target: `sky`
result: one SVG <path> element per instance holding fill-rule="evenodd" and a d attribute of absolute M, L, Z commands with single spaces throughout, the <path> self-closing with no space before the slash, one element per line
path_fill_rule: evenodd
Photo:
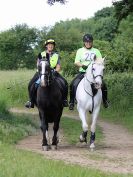
<path fill-rule="evenodd" d="M 46 2 L 48 1 L 46 0 L 0 0 L 0 31 L 3 31 L 15 26 L 15 25 L 20 24 L 26 23 L 29 27 L 35 27 L 40 28 L 46 26 L 52 26 L 57 22 L 74 19 L 75 18 L 83 19 L 87 19 L 93 17 L 95 12 L 105 7 L 109 7 L 112 6 L 112 0 L 66 0 L 68 1 L 65 6 L 59 3 L 55 3 L 53 6 L 49 6 Z"/>

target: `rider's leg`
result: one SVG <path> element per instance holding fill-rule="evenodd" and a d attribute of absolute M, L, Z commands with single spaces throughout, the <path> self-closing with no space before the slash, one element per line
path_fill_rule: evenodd
<path fill-rule="evenodd" d="M 84 75 L 83 73 L 79 73 L 76 77 L 76 78 L 73 79 L 70 85 L 70 98 L 69 105 L 69 109 L 72 110 L 74 109 L 74 104 L 75 100 L 76 92 L 77 87 L 80 81 L 83 79 Z"/>
<path fill-rule="evenodd" d="M 25 107 L 30 108 L 34 108 L 34 99 L 36 91 L 36 87 L 35 83 L 38 79 L 39 75 L 38 76 L 38 72 L 36 72 L 32 79 L 30 81 L 28 85 L 29 98 L 30 100 L 26 102 Z"/>
<path fill-rule="evenodd" d="M 62 88 L 63 96 L 63 106 L 66 107 L 68 106 L 68 98 L 67 100 L 68 92 L 68 84 L 65 78 L 63 77 L 58 73 L 57 79 L 60 81 L 61 86 L 63 89 Z"/>
<path fill-rule="evenodd" d="M 108 96 L 107 90 L 107 87 L 105 83 L 106 82 L 103 82 L 101 90 L 102 90 L 102 94 L 103 104 L 106 109 L 109 105 Z"/>

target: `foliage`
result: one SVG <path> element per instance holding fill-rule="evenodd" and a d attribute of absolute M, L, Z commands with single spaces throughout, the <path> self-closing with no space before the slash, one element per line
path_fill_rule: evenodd
<path fill-rule="evenodd" d="M 96 39 L 102 40 L 111 41 L 114 39 L 117 29 L 117 22 L 115 18 L 112 17 L 114 16 L 112 16 L 108 17 L 100 18 L 100 20 L 96 19 L 94 26 L 93 33 L 94 34 Z"/>
<path fill-rule="evenodd" d="M 78 74 L 78 69 L 74 64 L 75 56 L 76 52 L 69 53 L 67 52 L 62 52 L 60 53 L 62 57 L 61 62 L 63 70 L 63 75 L 68 76 L 72 75 L 73 77 L 77 72 Z"/>
<path fill-rule="evenodd" d="M 36 132 L 36 128 L 38 128 L 38 124 L 34 122 L 33 117 L 32 118 L 29 116 L 16 116 L 11 114 L 7 114 L 9 115 L 6 115 L 2 118 L 0 120 L 0 141 L 3 143 L 11 144 L 18 143 L 16 142 L 26 136 L 28 136 Z"/>
<path fill-rule="evenodd" d="M 109 17 L 113 15 L 113 9 L 114 11 L 113 7 L 108 7 L 104 8 L 100 10 L 98 10 L 95 14 L 94 19 L 99 20 L 102 18 L 104 18 Z"/>
<path fill-rule="evenodd" d="M 121 72 L 126 71 L 132 71 L 133 67 L 133 61 L 132 63 L 133 53 L 133 35 L 132 31 L 133 27 L 133 16 L 131 12 L 129 14 L 126 19 L 122 19 L 119 24 L 114 16 L 115 12 L 115 7 L 110 7 L 104 8 L 96 12 L 94 16 L 85 20 L 77 19 L 63 21 L 57 22 L 54 26 L 50 27 L 43 27 L 40 31 L 34 28 L 30 28 L 25 24 L 16 26 L 6 31 L 0 33 L 0 69 L 7 69 L 30 68 L 34 68 L 36 64 L 35 59 L 39 52 L 44 51 L 44 41 L 49 38 L 53 38 L 56 42 L 56 50 L 60 53 L 63 72 L 63 74 L 69 76 L 73 76 L 77 73 L 77 69 L 74 65 L 74 60 L 77 49 L 83 46 L 82 38 L 85 33 L 91 33 L 94 38 L 94 47 L 99 48 L 103 56 L 107 55 L 106 64 L 106 72 L 112 73 L 117 71 Z M 127 2 L 130 3 L 130 1 Z"/>
<path fill-rule="evenodd" d="M 55 4 L 57 2 L 61 3 L 59 4 L 64 4 L 68 1 L 64 0 L 47 0 L 47 3 L 51 6 Z"/>
<path fill-rule="evenodd" d="M 70 25 L 68 20 L 68 24 L 63 22 L 57 23 L 55 25 L 48 33 L 47 36 L 47 38 L 54 38 L 56 42 L 56 47 L 61 51 L 65 51 L 69 52 L 75 50 L 75 48 L 77 48 L 81 45 L 81 41 L 82 35 L 79 30 L 73 27 L 71 27 L 71 23 Z"/>
<path fill-rule="evenodd" d="M 35 47 L 36 43 L 37 33 L 36 29 L 32 28 L 27 28 L 29 27 L 25 24 L 21 25 L 17 25 L 9 30 L 5 31 L 0 34 L 0 68 L 3 69 L 15 69 L 27 67 L 28 68 L 32 68 L 36 65 L 35 64 L 33 61 L 35 57 L 33 48 Z"/>
<path fill-rule="evenodd" d="M 118 20 L 119 23 L 123 18 L 125 18 L 130 14 L 133 12 L 133 1 L 131 0 L 122 0 L 118 1 L 113 1 L 113 3 L 115 11 L 115 16 Z"/>
<path fill-rule="evenodd" d="M 113 120 L 115 122 L 121 123 L 122 124 L 132 131 L 133 131 L 133 118 L 132 120 L 133 110 L 132 106 L 133 100 L 133 96 L 132 92 L 133 88 L 133 73 L 113 73 L 115 74 L 110 74 L 106 75 L 105 80 L 108 87 L 109 98 L 110 102 L 110 108 L 102 112 L 102 117 Z"/>

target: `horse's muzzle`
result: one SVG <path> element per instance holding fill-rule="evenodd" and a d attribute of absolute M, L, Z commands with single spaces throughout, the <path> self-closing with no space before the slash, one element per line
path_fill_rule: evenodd
<path fill-rule="evenodd" d="M 46 87 L 46 85 L 45 81 L 41 81 L 40 83 L 41 87 Z"/>

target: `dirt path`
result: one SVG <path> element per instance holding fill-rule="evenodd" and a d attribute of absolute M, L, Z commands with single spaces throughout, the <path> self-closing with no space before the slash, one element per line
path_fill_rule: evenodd
<path fill-rule="evenodd" d="M 64 130 L 60 129 L 60 140 L 59 144 L 58 149 L 57 151 L 52 151 L 52 150 L 44 152 L 41 147 L 41 145 L 42 135 L 40 131 L 36 136 L 31 136 L 19 142 L 20 143 L 16 146 L 19 148 L 25 149 L 31 151 L 32 151 L 43 154 L 45 157 L 49 159 L 62 160 L 66 163 L 73 164 L 79 164 L 80 166 L 84 166 L 102 170 L 102 171 L 106 171 L 118 173 L 132 173 L 133 175 L 133 136 L 124 128 L 122 126 L 100 120 L 98 120 L 98 125 L 102 128 L 104 136 L 104 141 L 97 145 L 96 149 L 94 152 L 90 152 L 88 146 L 89 145 L 82 145 L 78 143 L 76 144 L 78 145 L 71 145 L 67 143 L 64 136 L 63 135 L 63 131 Z M 71 117 L 72 118 L 77 119 L 77 116 L 67 115 L 67 117 Z M 52 136 L 50 130 L 50 137 Z"/>

